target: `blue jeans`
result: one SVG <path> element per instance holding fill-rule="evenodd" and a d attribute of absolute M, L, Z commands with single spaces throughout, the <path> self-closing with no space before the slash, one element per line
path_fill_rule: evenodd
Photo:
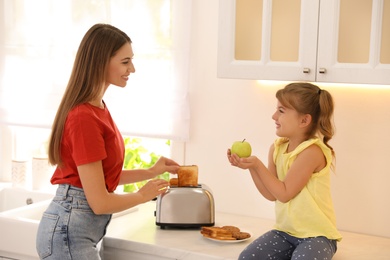
<path fill-rule="evenodd" d="M 44 212 L 38 228 L 36 243 L 37 251 L 40 258 L 47 260 L 51 259 L 66 260 L 70 259 L 81 260 L 96 260 L 101 259 L 99 255 L 98 244 L 105 234 L 108 225 L 111 219 L 111 215 L 96 215 L 89 206 L 84 193 L 82 189 L 68 185 L 61 184 L 58 188 L 55 196 L 46 211 Z"/>
<path fill-rule="evenodd" d="M 337 249 L 337 242 L 334 240 L 330 240 L 325 237 L 297 238 L 283 232 L 275 230 L 271 230 L 255 240 L 242 251 L 238 259 L 243 260 L 253 259 L 270 260 L 272 259 L 279 260 L 287 259 L 285 260 L 311 260 L 315 259 L 320 260 L 331 260 Z"/>

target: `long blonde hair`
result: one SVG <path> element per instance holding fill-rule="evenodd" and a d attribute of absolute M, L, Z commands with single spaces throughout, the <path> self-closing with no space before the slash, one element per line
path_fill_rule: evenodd
<path fill-rule="evenodd" d="M 70 78 L 53 123 L 49 144 L 49 149 L 48 154 L 49 162 L 53 165 L 62 165 L 61 152 L 61 143 L 66 119 L 69 111 L 77 105 L 91 101 L 99 96 L 104 90 L 104 86 L 107 67 L 111 57 L 126 43 L 131 43 L 131 39 L 123 32 L 114 26 L 107 24 L 96 24 L 87 31 L 82 40 L 78 49 L 71 74 Z"/>
<path fill-rule="evenodd" d="M 334 156 L 334 150 L 328 143 L 334 135 L 333 115 L 334 109 L 334 102 L 332 96 L 327 90 L 321 89 L 317 86 L 313 84 L 304 82 L 297 82 L 295 83 L 291 83 L 287 85 L 282 89 L 278 90 L 276 94 L 277 99 L 285 106 L 293 109 L 302 114 L 310 114 L 312 118 L 312 122 L 308 132 L 307 133 L 307 138 L 311 138 L 318 135 L 331 150 Z"/>

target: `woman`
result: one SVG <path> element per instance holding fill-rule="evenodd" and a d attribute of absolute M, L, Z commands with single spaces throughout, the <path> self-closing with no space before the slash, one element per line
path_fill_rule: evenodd
<path fill-rule="evenodd" d="M 122 137 L 113 120 L 103 100 L 104 93 L 110 85 L 125 87 L 130 74 L 136 72 L 132 62 L 133 54 L 130 38 L 122 31 L 108 24 L 96 24 L 89 29 L 83 38 L 76 55 L 73 69 L 65 92 L 54 121 L 49 147 L 49 160 L 52 165 L 58 165 L 51 179 L 51 184 L 58 184 L 56 195 L 43 216 L 38 229 L 37 240 L 37 250 L 41 259 L 100 259 L 97 244 L 104 236 L 109 222 L 113 213 L 122 211 L 148 201 L 163 193 L 168 185 L 166 181 L 153 178 L 165 172 L 175 173 L 179 167 L 177 163 L 169 159 L 161 157 L 154 166 L 148 169 L 130 170 L 123 170 L 124 150 L 124 145 Z M 124 194 L 114 194 L 117 185 L 135 182 L 148 179 L 152 179 L 136 193 Z"/>
<path fill-rule="evenodd" d="M 275 201 L 276 223 L 274 229 L 266 233 L 252 242 L 240 255 L 238 259 L 292 259 L 296 260 L 331 259 L 337 250 L 337 242 L 342 239 L 337 229 L 330 188 L 330 175 L 334 150 L 328 143 L 334 133 L 332 121 L 334 106 L 333 99 L 329 92 L 309 83 L 291 83 L 276 93 L 277 101 L 277 109 L 273 116 L 276 126 L 276 133 L 279 137 L 270 148 L 268 159 L 268 168 L 255 156 L 240 158 L 229 150 L 227 154 L 229 162 L 234 166 L 244 169 L 248 169 L 256 187 L 265 198 L 271 201 Z"/>

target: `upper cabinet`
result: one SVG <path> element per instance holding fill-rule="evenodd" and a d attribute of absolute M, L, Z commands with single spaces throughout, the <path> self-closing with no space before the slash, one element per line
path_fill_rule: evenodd
<path fill-rule="evenodd" d="M 383 84 L 390 84 L 390 0 L 253 0 L 220 0 L 218 56 L 218 76 L 224 78 L 234 78 L 276 80 Z"/>

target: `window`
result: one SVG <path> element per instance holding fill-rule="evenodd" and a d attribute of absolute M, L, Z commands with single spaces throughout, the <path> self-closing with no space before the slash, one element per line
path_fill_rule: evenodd
<path fill-rule="evenodd" d="M 0 22 L 0 113 L 0 123 L 6 124 L 50 128 L 72 68 L 74 57 L 82 37 L 87 30 L 95 23 L 109 23 L 126 32 L 133 41 L 134 59 L 136 73 L 132 74 L 126 88 L 109 87 L 105 96 L 106 104 L 123 134 L 135 136 L 143 136 L 184 141 L 189 137 L 189 113 L 187 91 L 191 1 L 169 0 L 107 0 L 85 1 L 68 0 L 64 1 L 50 0 L 0 0 L 1 15 Z"/>
<path fill-rule="evenodd" d="M 0 140 L 1 147 L 0 152 L 0 178 L 7 181 L 11 178 L 6 175 L 10 172 L 11 159 L 31 159 L 31 154 L 42 146 L 34 142 L 45 139 L 49 131 L 71 71 L 76 51 L 83 35 L 94 23 L 109 23 L 119 28 L 128 34 L 133 42 L 135 73 L 131 75 L 126 88 L 110 87 L 107 91 L 104 99 L 123 136 L 135 136 L 177 141 L 186 141 L 189 137 L 189 110 L 187 84 L 189 49 L 191 0 L 102 0 L 88 1 L 66 0 L 0 0 L 0 127 L 1 131 Z M 32 145 L 26 146 L 26 140 L 33 141 Z"/>
<path fill-rule="evenodd" d="M 170 141 L 168 140 L 159 139 L 141 138 L 125 137 L 124 141 L 125 143 L 125 152 L 124 169 L 140 169 L 149 168 L 154 165 L 160 156 L 169 156 L 170 150 Z M 123 190 L 125 192 L 135 192 L 144 185 L 145 185 L 147 181 L 142 181 L 137 183 L 127 184 L 123 185 Z M 170 178 L 170 174 L 167 172 L 164 173 L 157 177 L 163 179 L 168 181 Z M 117 191 L 121 191 L 122 188 L 118 186 Z"/>

